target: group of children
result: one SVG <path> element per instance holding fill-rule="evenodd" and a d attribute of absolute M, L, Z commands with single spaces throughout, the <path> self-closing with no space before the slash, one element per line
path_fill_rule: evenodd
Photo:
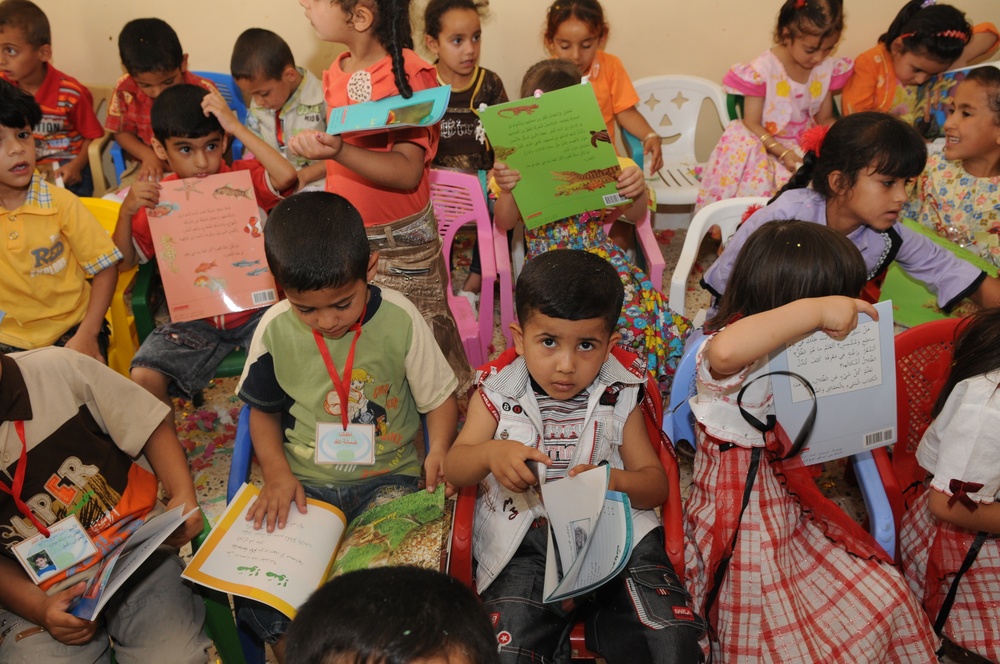
<path fill-rule="evenodd" d="M 665 397 L 689 327 L 628 256 L 629 223 L 644 217 L 647 200 L 641 169 L 623 156 L 617 189 L 633 203 L 616 211 L 593 210 L 526 232 L 528 259 L 517 284 L 513 349 L 479 370 L 460 435 L 458 398 L 473 379 L 443 294 L 448 277 L 429 197 L 430 165 L 479 171 L 501 230 L 521 222 L 513 192 L 521 175 L 495 159 L 475 111 L 507 99 L 498 76 L 478 66 L 483 2 L 431 0 L 425 9 L 425 46 L 438 60 L 431 66 L 414 53 L 408 2 L 397 0 L 299 0 L 319 38 L 347 47 L 319 80 L 295 63 L 287 44 L 272 32 L 254 27 L 238 37 L 231 73 L 252 104 L 244 126 L 211 84 L 190 72 L 175 32 L 159 18 L 130 21 L 118 37 L 125 74 L 116 85 L 106 125 L 135 164 L 113 237 L 109 239 L 75 196 L 45 181 L 34 166 L 46 158 L 66 185 L 86 185 L 86 144 L 96 136 L 87 88 L 52 68 L 47 18 L 29 0 L 0 1 L 0 58 L 7 58 L 0 93 L 0 211 L 8 248 L 0 297 L 0 350 L 29 352 L 0 357 L 0 451 L 7 477 L 0 485 L 5 554 L 0 560 L 0 660 L 99 661 L 113 644 L 116 660 L 204 661 L 203 609 L 179 578 L 178 556 L 167 550 L 92 623 L 67 613 L 86 573 L 158 508 L 157 477 L 171 505 L 197 505 L 173 423 L 171 396 L 190 396 L 208 383 L 221 359 L 238 346 L 249 350 L 237 393 L 250 407 L 250 430 L 265 482 L 247 518 L 269 530 L 281 529 L 309 496 L 336 504 L 350 518 L 421 485 L 480 486 L 475 527 L 476 587 L 490 615 L 501 661 L 568 659 L 568 631 L 579 618 L 587 621 L 587 644 L 611 662 L 720 661 L 933 661 L 941 630 L 927 619 L 968 531 L 1000 532 L 990 505 L 1000 487 L 992 471 L 988 425 L 966 434 L 958 453 L 944 439 L 978 417 L 953 415 L 967 395 L 974 412 L 989 411 L 997 376 L 971 341 L 958 344 L 955 372 L 936 409 L 942 415 L 917 457 L 936 473 L 927 502 L 911 509 L 913 528 L 928 534 L 940 518 L 936 538 L 903 535 L 905 579 L 867 535 L 820 495 L 808 470 L 785 454 L 780 428 L 756 427 L 770 412 L 770 385 L 745 379 L 772 349 L 815 329 L 841 340 L 872 307 L 857 297 L 894 262 L 935 289 L 945 310 L 967 296 L 984 307 L 1000 306 L 1000 282 L 896 222 L 908 204 L 926 224 L 961 228 L 974 243 L 995 202 L 1000 169 L 1000 70 L 977 68 L 954 90 L 943 155 L 928 161 L 924 139 L 899 116 L 914 83 L 994 48 L 996 30 L 969 27 L 958 10 L 923 0 L 908 2 L 870 59 L 878 72 L 829 58 L 844 28 L 841 0 L 787 0 L 780 10 L 773 49 L 727 75 L 726 84 L 744 96 L 744 118 L 728 127 L 704 176 L 699 206 L 715 198 L 779 191 L 771 204 L 748 218 L 704 278 L 719 305 L 706 327 L 692 409 L 700 422 L 693 491 L 686 507 L 686 570 L 674 569 L 653 511 L 672 491 L 645 426 L 641 404 L 649 374 Z M 166 181 L 249 170 L 257 203 L 269 216 L 263 231 L 267 264 L 286 299 L 268 309 L 162 326 L 143 342 L 132 364 L 132 384 L 100 365 L 109 335 L 102 325 L 118 272 L 155 257 L 147 217 Z M 610 488 L 629 495 L 636 542 L 625 571 L 590 597 L 568 605 L 542 602 L 547 524 L 543 508 L 525 495 L 537 480 L 528 462 L 543 464 L 548 479 L 570 478 L 600 464 L 610 466 Z M 638 137 L 654 171 L 662 162 L 660 139 L 644 119 L 621 61 L 602 50 L 610 31 L 598 0 L 558 0 L 547 9 L 543 41 L 553 58 L 528 69 L 521 97 L 590 81 L 612 137 L 616 122 Z M 331 109 L 446 84 L 454 89 L 441 127 L 415 127 L 336 136 L 323 132 Z M 14 545 L 71 517 L 78 519 L 100 550 L 34 585 L 9 553 Z M 237 613 L 285 662 L 310 633 L 263 603 L 245 602 Z M 373 465 L 347 468 L 315 462 L 315 439 L 329 425 L 377 443 Z M 997 659 L 996 638 L 976 625 L 996 618 L 966 601 L 943 630 L 958 643 Z M 845 86 L 845 117 L 795 147 L 804 130 L 834 122 L 833 91 Z M 444 639 L 410 655 L 478 657 Z M 962 339 L 997 333 L 995 319 L 985 314 Z M 201 529 L 194 514 L 168 543 L 182 545 Z M 237 138 L 254 158 L 225 162 L 229 140 Z M 421 461 L 412 445 L 423 415 L 429 448 Z M 994 604 L 987 579 L 971 586 Z M 907 182 L 919 177 L 921 195 L 911 200 Z M 996 567 L 982 556 L 977 580 Z M 133 461 L 142 453 L 155 473 Z"/>

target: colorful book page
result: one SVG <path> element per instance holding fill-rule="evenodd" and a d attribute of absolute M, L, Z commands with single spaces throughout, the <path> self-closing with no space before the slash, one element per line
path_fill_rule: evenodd
<path fill-rule="evenodd" d="M 233 171 L 205 177 L 163 182 L 159 204 L 148 212 L 149 224 L 171 319 L 177 323 L 268 306 L 278 301 L 275 283 L 266 265 L 262 232 L 263 214 L 258 208 L 250 174 L 246 171 Z"/>
<path fill-rule="evenodd" d="M 1000 62 L 987 62 L 960 69 L 950 70 L 934 76 L 918 88 L 916 106 L 913 112 L 915 124 L 923 136 L 928 139 L 935 139 L 943 136 L 943 127 L 948 115 L 950 104 L 950 92 L 956 85 L 964 80 L 969 70 L 983 66 L 1000 66 Z"/>
<path fill-rule="evenodd" d="M 414 92 L 410 99 L 398 95 L 377 100 L 330 109 L 327 133 L 334 135 L 353 132 L 400 128 L 412 126 L 431 126 L 440 121 L 447 108 L 451 93 L 451 85 L 445 85 Z"/>
<path fill-rule="evenodd" d="M 540 95 L 489 107 L 478 114 L 494 149 L 497 160 L 520 172 L 521 178 L 512 192 L 527 228 L 533 228 L 577 214 L 626 203 L 630 200 L 618 194 L 616 183 L 621 170 L 591 84 L 582 84 Z"/>

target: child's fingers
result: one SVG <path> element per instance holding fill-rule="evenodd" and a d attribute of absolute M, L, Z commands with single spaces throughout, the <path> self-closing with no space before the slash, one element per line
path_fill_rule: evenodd
<path fill-rule="evenodd" d="M 879 317 L 878 312 L 872 304 L 863 300 L 858 299 L 854 300 L 857 313 L 864 313 L 870 316 L 873 320 L 878 321 Z"/>
<path fill-rule="evenodd" d="M 300 483 L 299 483 L 295 491 L 294 500 L 299 512 L 303 514 L 307 513 L 307 504 L 304 489 Z M 281 527 L 285 526 L 283 522 Z M 287 517 L 287 510 L 286 515 Z"/>

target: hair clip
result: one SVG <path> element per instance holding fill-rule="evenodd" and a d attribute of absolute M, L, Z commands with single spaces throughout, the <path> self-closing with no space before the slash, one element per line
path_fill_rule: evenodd
<path fill-rule="evenodd" d="M 536 89 L 533 94 L 534 98 L 539 98 L 541 97 L 543 93 L 541 89 Z"/>
<path fill-rule="evenodd" d="M 920 8 L 922 9 L 936 4 L 936 0 L 924 0 L 924 2 L 922 3 Z"/>
<path fill-rule="evenodd" d="M 915 34 L 914 32 L 910 32 L 908 33 L 904 33 L 899 35 L 898 39 L 904 40 L 914 36 Z"/>
<path fill-rule="evenodd" d="M 807 4 L 807 0 L 796 0 L 794 7 L 796 9 L 801 9 L 805 8 Z"/>
<path fill-rule="evenodd" d="M 937 37 L 960 39 L 963 41 L 968 41 L 968 37 L 966 33 L 962 31 L 958 30 L 948 30 L 940 32 L 931 35 Z"/>
<path fill-rule="evenodd" d="M 486 111 L 488 107 L 489 106 L 485 103 L 481 103 L 478 107 L 478 111 L 481 113 Z"/>

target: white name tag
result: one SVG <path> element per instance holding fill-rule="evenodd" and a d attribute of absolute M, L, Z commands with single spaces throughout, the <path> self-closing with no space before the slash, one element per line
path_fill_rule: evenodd
<path fill-rule="evenodd" d="M 98 553 L 97 549 L 75 515 L 61 520 L 49 527 L 50 535 L 47 539 L 41 532 L 13 546 L 13 550 L 22 566 L 36 584 Z"/>
<path fill-rule="evenodd" d="M 370 424 L 348 424 L 346 431 L 341 423 L 322 422 L 317 423 L 315 463 L 319 465 L 375 465 L 375 426 Z"/>

